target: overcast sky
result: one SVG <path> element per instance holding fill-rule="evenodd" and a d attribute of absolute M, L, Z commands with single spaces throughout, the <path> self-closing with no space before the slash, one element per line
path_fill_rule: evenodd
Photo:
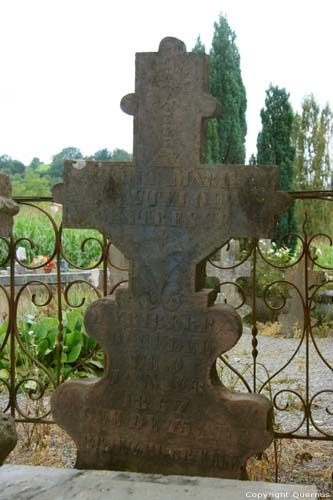
<path fill-rule="evenodd" d="M 209 51 L 213 34 L 213 25 L 221 12 L 227 15 L 230 26 L 236 33 L 241 59 L 241 67 L 248 100 L 247 121 L 248 125 L 247 158 L 255 151 L 256 137 L 260 127 L 260 109 L 264 106 L 265 91 L 271 82 L 288 90 L 294 109 L 300 110 L 302 98 L 312 92 L 322 106 L 328 101 L 333 106 L 332 37 L 333 1 L 326 0 L 115 0 L 0 0 L 0 155 L 7 154 L 26 163 L 36 156 L 45 162 L 65 147 L 72 146 L 80 148 L 83 154 L 88 155 L 105 147 L 110 150 L 122 148 L 132 152 L 132 118 L 120 110 L 119 103 L 123 95 L 134 91 L 134 68 L 135 52 L 157 51 L 160 40 L 166 36 L 174 36 L 184 40 L 188 50 L 192 50 L 198 33 Z"/>

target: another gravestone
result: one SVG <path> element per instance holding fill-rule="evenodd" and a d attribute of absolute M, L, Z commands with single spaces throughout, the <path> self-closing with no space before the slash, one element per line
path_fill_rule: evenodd
<path fill-rule="evenodd" d="M 108 258 L 109 267 L 108 268 L 108 289 L 111 291 L 120 284 L 128 281 L 128 262 L 125 256 L 112 244 L 109 249 Z"/>
<path fill-rule="evenodd" d="M 14 202 L 11 197 L 11 185 L 10 178 L 4 174 L 0 174 L 0 236 L 6 237 L 11 233 L 12 229 L 13 220 L 13 216 L 17 214 L 19 210 L 18 204 Z"/>
<path fill-rule="evenodd" d="M 298 330 L 303 330 L 304 326 L 304 314 L 305 314 L 302 297 L 305 301 L 306 293 L 305 287 L 308 286 L 308 293 L 311 294 L 314 286 L 315 287 L 319 286 L 325 282 L 325 272 L 308 268 L 306 274 L 304 261 L 302 260 L 294 267 L 287 270 L 285 278 L 285 281 L 291 284 L 286 290 L 288 290 L 289 295 L 284 306 L 279 315 L 278 320 L 281 326 L 281 334 L 286 337 L 293 337 Z"/>
<path fill-rule="evenodd" d="M 65 226 L 97 228 L 111 237 L 118 249 L 130 259 L 129 289 L 119 289 L 115 299 L 108 297 L 98 300 L 88 308 L 85 318 L 86 331 L 107 351 L 107 367 L 104 377 L 98 380 L 70 381 L 57 388 L 52 398 L 52 412 L 56 422 L 72 436 L 78 448 L 76 467 L 239 478 L 249 457 L 265 449 L 272 440 L 271 419 L 273 406 L 264 396 L 233 393 L 221 384 L 216 371 L 216 358 L 236 345 L 241 333 L 241 322 L 237 313 L 228 305 L 212 305 L 210 291 L 205 289 L 205 259 L 232 236 L 273 236 L 275 215 L 289 207 L 289 197 L 278 191 L 279 180 L 277 167 L 203 165 L 203 119 L 214 115 L 218 109 L 218 102 L 208 94 L 208 55 L 187 53 L 183 42 L 172 37 L 161 41 L 158 53 L 139 53 L 136 57 L 136 93 L 122 98 L 123 111 L 134 115 L 134 163 L 66 162 L 65 183 L 54 190 L 57 201 L 64 203 L 64 222 Z"/>
<path fill-rule="evenodd" d="M 228 304 L 237 309 L 238 314 L 243 318 L 252 310 L 249 306 L 245 304 L 245 297 L 242 293 L 241 288 L 236 281 L 241 277 L 251 277 L 251 263 L 247 260 L 243 263 L 239 258 L 239 241 L 232 239 L 215 254 L 214 259 L 210 259 L 207 263 L 206 268 L 207 276 L 218 278 L 220 291 L 216 299 L 216 303 Z"/>

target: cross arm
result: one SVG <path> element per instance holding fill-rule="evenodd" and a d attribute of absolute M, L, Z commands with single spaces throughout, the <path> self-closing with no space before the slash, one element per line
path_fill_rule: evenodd
<path fill-rule="evenodd" d="M 125 198 L 128 197 L 128 186 L 135 170 L 131 162 L 101 162 L 80 160 L 78 161 L 66 161 L 64 172 L 64 183 L 55 185 L 52 191 L 55 201 L 64 205 L 63 223 L 64 227 L 81 228 L 91 228 L 100 230 L 102 232 L 109 233 L 112 216 L 117 214 L 121 207 L 126 202 Z"/>

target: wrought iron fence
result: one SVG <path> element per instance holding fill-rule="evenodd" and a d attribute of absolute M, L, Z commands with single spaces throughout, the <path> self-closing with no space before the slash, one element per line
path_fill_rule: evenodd
<path fill-rule="evenodd" d="M 210 261 L 218 301 L 229 303 L 240 311 L 248 304 L 247 314 L 243 319 L 245 333 L 233 350 L 223 355 L 217 362 L 222 382 L 239 390 L 264 394 L 272 399 L 275 411 L 275 435 L 279 437 L 327 440 L 333 440 L 333 338 L 324 336 L 330 332 L 329 304 L 333 289 L 333 243 L 331 238 L 322 232 L 308 236 L 306 219 L 298 236 L 296 253 L 285 252 L 282 261 L 276 258 L 283 250 L 274 248 L 271 242 L 254 240 L 243 241 L 236 262 Z M 0 282 L 1 306 L 0 347 L 0 408 L 11 413 L 18 422 L 51 422 L 49 400 L 53 389 L 70 378 L 101 375 L 103 367 L 103 352 L 84 332 L 83 313 L 90 300 L 111 294 L 126 281 L 126 277 L 110 284 L 113 272 L 126 270 L 110 258 L 111 241 L 98 233 L 84 234 L 75 255 L 87 255 L 91 246 L 95 248 L 92 259 L 77 261 L 69 254 L 65 231 L 61 228 L 61 218 L 53 214 L 45 204 L 53 202 L 51 198 L 17 199 L 29 219 L 35 210 L 45 219 L 53 236 L 45 260 L 36 258 L 40 247 L 26 234 L 1 240 Z M 295 200 L 310 200 L 327 203 L 333 198 L 333 192 L 292 193 Z M 332 267 L 319 259 L 314 250 L 316 242 L 325 240 L 332 253 Z M 280 337 L 258 335 L 263 332 L 282 324 L 284 331 Z M 27 260 L 23 260 L 19 247 L 24 247 Z M 232 270 L 238 272 L 231 278 L 226 275 Z M 226 252 L 230 246 L 230 241 L 223 246 Z M 248 270 L 241 275 L 245 265 Z"/>

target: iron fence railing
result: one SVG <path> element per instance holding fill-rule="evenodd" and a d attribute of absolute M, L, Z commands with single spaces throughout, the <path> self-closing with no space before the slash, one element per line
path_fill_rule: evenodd
<path fill-rule="evenodd" d="M 286 251 L 281 262 L 277 258 L 279 249 L 266 241 L 252 240 L 242 241 L 235 262 L 209 260 L 218 300 L 228 302 L 240 311 L 247 304 L 247 315 L 243 317 L 244 328 L 250 335 L 243 335 L 242 343 L 216 361 L 222 382 L 239 390 L 264 394 L 272 399 L 275 411 L 275 435 L 279 437 L 327 440 L 333 440 L 333 338 L 321 336 L 330 332 L 330 318 L 319 309 L 324 302 L 329 309 L 330 292 L 333 288 L 333 266 L 322 264 L 314 252 L 315 242 L 326 240 L 328 247 L 332 246 L 332 238 L 322 233 L 308 236 L 306 218 L 297 238 L 297 249 L 292 256 Z M 76 262 L 68 254 L 65 233 L 61 226 L 61 218 L 53 214 L 46 202 L 52 203 L 52 198 L 16 198 L 29 217 L 34 212 L 39 213 L 45 220 L 52 235 L 52 248 L 44 262 L 31 259 L 38 245 L 26 234 L 1 240 L 0 279 L 1 310 L 0 341 L 0 408 L 11 413 L 18 422 L 51 422 L 49 400 L 54 388 L 70 378 L 101 375 L 104 361 L 102 350 L 85 334 L 83 322 L 84 311 L 90 300 L 111 294 L 126 281 L 126 276 L 110 283 L 114 272 L 127 270 L 111 259 L 111 241 L 101 235 L 85 235 L 77 250 L 78 255 L 87 253 L 91 244 L 98 248 L 98 256 L 85 265 Z M 311 200 L 325 203 L 333 198 L 333 191 L 291 193 L 295 200 Z M 287 337 L 261 336 L 259 330 L 275 329 L 287 316 Z M 30 257 L 23 261 L 18 248 L 24 246 Z M 232 270 L 237 270 L 232 279 L 226 275 Z M 261 319 L 262 306 L 266 315 Z M 228 252 L 229 241 L 223 247 Z M 230 293 L 230 287 L 234 287 L 235 294 Z M 245 265 L 248 270 L 241 275 Z"/>

